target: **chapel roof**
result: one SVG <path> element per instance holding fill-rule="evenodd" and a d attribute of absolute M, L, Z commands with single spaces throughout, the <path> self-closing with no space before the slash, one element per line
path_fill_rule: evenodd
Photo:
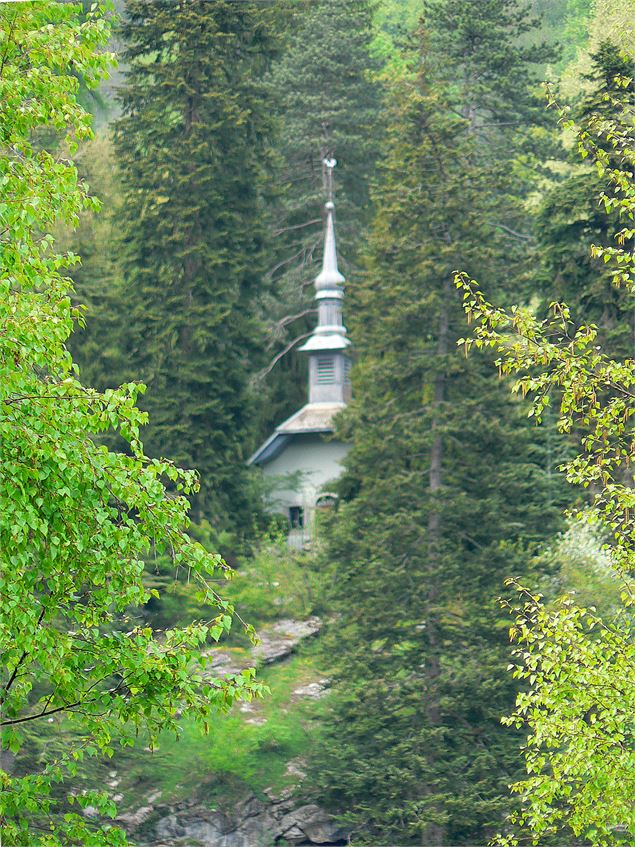
<path fill-rule="evenodd" d="M 278 426 L 271 437 L 265 441 L 249 459 L 249 464 L 263 464 L 273 459 L 290 440 L 293 436 L 314 433 L 324 433 L 333 432 L 334 428 L 333 421 L 335 415 L 345 407 L 344 403 L 323 402 L 307 404 Z"/>

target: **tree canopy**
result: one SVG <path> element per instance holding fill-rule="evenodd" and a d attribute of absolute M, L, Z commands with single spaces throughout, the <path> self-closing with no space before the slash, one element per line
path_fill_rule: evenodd
<path fill-rule="evenodd" d="M 518 601 L 512 607 L 517 618 L 510 632 L 517 645 L 511 671 L 528 686 L 516 698 L 515 708 L 505 722 L 528 731 L 525 753 L 527 776 L 512 787 L 522 798 L 522 807 L 510 820 L 518 827 L 515 833 L 500 839 L 502 844 L 516 844 L 518 835 L 528 831 L 535 844 L 548 837 L 581 837 L 593 845 L 631 843 L 634 836 L 635 766 L 632 742 L 632 697 L 635 669 L 632 634 L 634 544 L 632 514 L 633 494 L 630 470 L 633 453 L 633 358 L 614 359 L 598 343 L 600 336 L 597 325 L 579 322 L 565 303 L 552 302 L 544 320 L 524 308 L 500 309 L 491 305 L 474 282 L 459 274 L 456 285 L 463 291 L 465 310 L 476 322 L 475 335 L 465 340 L 466 347 L 490 347 L 497 351 L 502 372 L 515 375 L 514 390 L 533 398 L 531 414 L 540 421 L 552 403 L 557 409 L 559 430 L 574 439 L 578 450 L 563 467 L 569 482 L 591 491 L 591 504 L 578 517 L 602 527 L 608 540 L 606 554 L 620 588 L 621 606 L 613 612 L 600 614 L 595 607 L 584 608 L 571 594 L 550 605 L 538 594 L 517 583 Z M 633 65 L 622 59 L 615 74 L 606 76 L 603 95 L 592 104 L 577 132 L 578 152 L 593 162 L 604 189 L 601 197 L 606 213 L 622 223 L 611 244 L 590 244 L 591 255 L 609 267 L 613 283 L 632 296 L 635 282 L 634 258 L 627 246 L 634 239 L 635 193 L 632 177 L 634 167 L 632 77 L 621 72 Z M 616 58 L 616 52 L 606 48 L 604 55 Z"/>
<path fill-rule="evenodd" d="M 77 7 L 53 2 L 0 6 L 3 58 L 0 79 L 0 180 L 3 188 L 0 215 L 0 590 L 2 601 L 0 624 L 0 722 L 3 748 L 18 752 L 31 725 L 65 722 L 73 728 L 73 743 L 26 770 L 0 771 L 0 825 L 3 845 L 123 844 L 122 831 L 93 821 L 75 810 L 91 804 L 108 817 L 116 811 L 108 795 L 97 789 L 77 797 L 65 783 L 84 756 L 111 755 L 114 745 L 131 745 L 140 734 L 151 745 L 160 729 L 178 731 L 177 715 L 184 708 L 204 722 L 210 714 L 260 690 L 250 671 L 223 679 L 206 671 L 194 650 L 209 639 L 216 640 L 231 626 L 232 608 L 218 597 L 207 580 L 227 569 L 219 556 L 208 553 L 188 536 L 187 495 L 199 488 L 196 474 L 144 454 L 139 430 L 148 417 L 134 405 L 143 387 L 132 383 L 100 393 L 83 386 L 66 345 L 73 326 L 82 316 L 71 305 L 72 285 L 66 273 L 77 257 L 57 252 L 51 229 L 60 218 L 72 226 L 86 207 L 95 205 L 71 158 L 78 141 L 91 135 L 90 118 L 78 103 L 79 80 L 94 86 L 108 67 L 108 23 L 98 8 L 80 17 Z M 175 568 L 186 568 L 199 583 L 210 617 L 186 627 L 158 633 L 131 620 L 132 611 L 150 597 L 142 582 L 145 557 L 164 550 L 171 554 Z M 126 445 L 126 452 L 114 452 L 99 443 L 97 435 L 114 429 Z M 45 129 L 56 133 L 52 147 L 34 141 Z"/>

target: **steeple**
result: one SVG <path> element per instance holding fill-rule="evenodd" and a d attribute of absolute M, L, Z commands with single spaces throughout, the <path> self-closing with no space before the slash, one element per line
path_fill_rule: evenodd
<path fill-rule="evenodd" d="M 309 354 L 309 403 L 346 403 L 350 398 L 350 387 L 348 375 L 350 367 L 350 361 L 345 351 L 350 344 L 342 320 L 342 306 L 344 277 L 338 269 L 332 184 L 332 172 L 337 162 L 333 158 L 323 160 L 327 175 L 328 199 L 325 205 L 326 216 L 322 268 L 315 280 L 315 298 L 318 308 L 318 322 L 309 339 L 299 350 Z"/>

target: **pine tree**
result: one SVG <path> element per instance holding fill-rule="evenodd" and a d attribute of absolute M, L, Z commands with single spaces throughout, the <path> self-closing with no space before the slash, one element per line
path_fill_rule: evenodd
<path fill-rule="evenodd" d="M 324 801 L 349 819 L 355 838 L 373 843 L 459 844 L 480 842 L 499 824 L 508 802 L 506 786 L 518 767 L 515 737 L 500 727 L 500 717 L 513 701 L 513 689 L 504 675 L 509 653 L 496 601 L 506 576 L 527 570 L 532 549 L 557 528 L 559 496 L 542 440 L 481 359 L 466 361 L 456 343 L 465 331 L 460 301 L 453 292 L 452 273 L 456 267 L 479 268 L 482 275 L 505 291 L 516 284 L 521 250 L 510 250 L 510 232 L 527 217 L 516 211 L 527 186 L 513 184 L 514 139 L 536 110 L 529 67 L 537 53 L 491 41 L 525 34 L 517 5 L 501 0 L 469 8 L 450 0 L 428 4 L 429 39 L 423 27 L 413 71 L 396 79 L 390 92 L 389 130 L 374 200 L 377 211 L 368 244 L 365 274 L 350 287 L 352 336 L 361 360 L 354 372 L 354 399 L 346 414 L 340 434 L 353 442 L 340 490 L 341 506 L 329 529 L 324 555 L 337 575 L 338 628 L 327 644 L 336 657 L 334 705 L 313 770 Z M 509 79 L 497 78 L 508 67 Z"/>
<path fill-rule="evenodd" d="M 312 280 L 317 272 L 322 236 L 321 209 L 325 200 L 324 157 L 337 158 L 338 245 L 346 267 L 355 262 L 354 249 L 369 218 L 369 184 L 377 155 L 379 103 L 376 62 L 371 58 L 372 26 L 372 4 L 367 0 L 349 0 L 342 4 L 330 0 L 298 4 L 283 53 L 275 65 L 270 80 L 271 99 L 280 113 L 278 175 L 278 195 L 273 224 L 271 272 L 275 293 L 268 304 L 268 317 L 272 324 L 271 359 L 307 332 L 314 321 L 311 302 Z M 263 431 L 297 409 L 305 399 L 306 361 L 290 352 L 282 356 L 265 380 L 271 402 L 263 407 Z"/>
<path fill-rule="evenodd" d="M 89 209 L 82 214 L 76 231 L 58 229 L 57 237 L 63 244 L 81 257 L 81 262 L 72 268 L 70 274 L 74 284 L 74 296 L 83 310 L 83 319 L 69 340 L 69 347 L 81 369 L 82 378 L 87 385 L 105 387 L 117 381 L 115 375 L 124 373 L 126 369 L 121 315 L 126 312 L 121 289 L 122 281 L 117 264 L 118 256 L 116 245 L 121 208 L 120 189 L 110 135 L 104 130 L 79 148 L 76 159 L 79 174 L 86 182 L 92 195 L 98 198 L 102 206 L 98 215 Z"/>
<path fill-rule="evenodd" d="M 566 302 L 579 323 L 593 323 L 599 328 L 601 345 L 613 355 L 631 356 L 635 341 L 635 328 L 632 298 L 629 292 L 613 284 L 613 266 L 603 264 L 588 251 L 590 242 L 600 247 L 612 244 L 621 225 L 617 211 L 604 202 L 603 195 L 610 201 L 611 191 L 595 168 L 589 165 L 582 168 L 555 186 L 544 198 L 537 217 L 536 226 L 541 262 L 536 278 L 537 287 L 543 292 L 546 304 L 555 299 Z M 635 62 L 611 42 L 604 42 L 591 57 L 592 69 L 587 78 L 593 87 L 574 111 L 583 132 L 587 130 L 589 119 L 617 119 L 616 111 L 622 109 L 633 99 Z M 615 152 L 611 149 L 608 154 L 615 160 Z M 619 167 L 620 162 L 612 161 L 612 167 Z"/>
<path fill-rule="evenodd" d="M 215 525 L 248 524 L 251 507 L 245 460 L 252 446 L 253 403 L 248 379 L 263 350 L 263 329 L 256 313 L 264 269 L 266 225 L 262 199 L 272 121 L 262 82 L 276 48 L 273 8 L 256 2 L 225 0 L 129 0 L 122 30 L 127 81 L 121 94 L 122 116 L 115 126 L 115 153 L 121 169 L 123 201 L 119 224 L 123 235 L 121 263 L 124 276 L 121 308 L 128 359 L 149 387 L 144 403 L 152 421 L 143 439 L 152 455 L 167 455 L 180 465 L 199 468 L 203 483 L 194 514 L 207 516 Z"/>

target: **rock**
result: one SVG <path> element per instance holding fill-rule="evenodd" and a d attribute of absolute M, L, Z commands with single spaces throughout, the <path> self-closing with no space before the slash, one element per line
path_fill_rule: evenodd
<path fill-rule="evenodd" d="M 272 834 L 276 829 L 277 823 L 268 813 L 267 807 L 252 795 L 237 805 L 231 817 L 222 812 L 201 807 L 183 808 L 164 817 L 156 824 L 151 840 L 147 843 L 153 847 L 173 846 L 194 847 L 257 847 L 262 844 L 271 842 Z"/>
<path fill-rule="evenodd" d="M 95 807 L 91 805 L 87 805 L 82 811 L 82 813 L 85 817 L 92 818 L 97 818 L 99 815 L 99 810 Z"/>
<path fill-rule="evenodd" d="M 203 845 L 214 845 L 222 843 L 224 833 L 221 821 L 213 818 L 211 820 L 197 819 L 180 820 L 176 815 L 170 815 L 169 817 L 161 820 L 155 830 L 159 839 L 171 842 L 177 839 L 193 840 Z"/>
<path fill-rule="evenodd" d="M 206 676 L 211 676 L 237 674 L 246 668 L 252 666 L 253 662 L 248 655 L 246 656 L 241 653 L 235 654 L 221 648 L 214 648 L 206 652 L 211 658 L 211 670 L 207 669 Z"/>
<path fill-rule="evenodd" d="M 215 647 L 206 650 L 203 654 L 211 659 L 210 667 L 206 672 L 207 678 L 219 675 L 237 674 L 258 662 L 265 664 L 276 662 L 287 657 L 303 639 L 316 635 L 321 629 L 321 620 L 316 615 L 305 620 L 282 619 L 272 626 L 259 631 L 260 643 L 246 654 L 243 650 L 232 651 L 227 648 Z"/>
<path fill-rule="evenodd" d="M 267 808 L 263 802 L 259 800 L 253 795 L 248 795 L 245 799 L 238 803 L 235 808 L 235 817 L 239 820 L 247 819 L 264 813 Z"/>
<path fill-rule="evenodd" d="M 318 617 L 314 616 L 303 621 L 285 619 L 277 622 L 269 629 L 264 629 L 259 632 L 261 642 L 252 651 L 254 658 L 265 664 L 272 663 L 288 656 L 303 639 L 316 635 L 321 630 L 321 621 Z"/>
<path fill-rule="evenodd" d="M 290 790 L 285 790 L 277 797 L 269 789 L 267 801 L 262 801 L 252 794 L 248 794 L 230 810 L 211 809 L 197 800 L 184 802 L 175 807 L 143 807 L 118 819 L 135 839 L 135 843 L 144 844 L 148 847 L 243 847 L 258 847 L 284 840 L 288 845 L 332 845 L 345 843 L 345 834 L 322 809 L 312 803 L 293 810 Z M 141 827 L 142 832 L 134 832 Z"/>
<path fill-rule="evenodd" d="M 267 723 L 267 719 L 263 717 L 253 717 L 245 720 L 245 723 L 257 726 L 262 726 Z"/>
<path fill-rule="evenodd" d="M 304 767 L 306 764 L 305 760 L 301 758 L 293 759 L 288 762 L 286 768 L 286 773 L 291 776 L 294 776 L 301 780 L 305 778 L 306 774 Z"/>
<path fill-rule="evenodd" d="M 289 829 L 284 831 L 282 836 L 286 842 L 292 845 L 301 844 L 306 842 L 306 838 L 304 832 L 300 828 L 294 825 Z"/>
<path fill-rule="evenodd" d="M 117 817 L 117 821 L 127 828 L 134 829 L 140 826 L 152 815 L 155 810 L 152 805 L 148 805 L 139 808 L 135 811 L 124 812 Z"/>
<path fill-rule="evenodd" d="M 319 699 L 325 694 L 328 689 L 328 684 L 330 680 L 326 679 L 322 679 L 297 688 L 293 693 L 295 697 L 306 697 L 314 699 Z"/>
<path fill-rule="evenodd" d="M 310 804 L 298 808 L 285 815 L 279 823 L 279 836 L 295 844 L 303 843 L 299 838 L 298 832 L 302 834 L 304 841 L 314 844 L 334 844 L 344 841 L 346 837 L 345 831 L 334 822 L 331 816 L 314 804 Z"/>

